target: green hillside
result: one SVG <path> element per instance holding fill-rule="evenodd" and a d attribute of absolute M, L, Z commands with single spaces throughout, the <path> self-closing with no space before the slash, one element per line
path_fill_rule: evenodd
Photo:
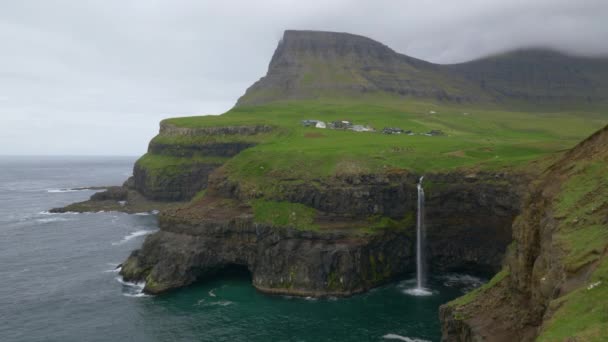
<path fill-rule="evenodd" d="M 216 142 L 245 141 L 259 144 L 240 153 L 226 162 L 225 169 L 242 182 L 248 181 L 259 186 L 266 181 L 273 182 L 279 179 L 292 179 L 307 180 L 341 174 L 382 172 L 394 169 L 405 169 L 422 173 L 459 168 L 492 169 L 517 166 L 534 159 L 568 149 L 607 122 L 608 116 L 604 114 L 576 112 L 508 112 L 503 110 L 471 108 L 460 106 L 441 106 L 419 102 L 400 102 L 388 100 L 373 104 L 360 100 L 334 102 L 302 101 L 285 102 L 262 106 L 238 107 L 221 116 L 205 116 L 168 119 L 164 122 L 181 127 L 197 128 L 218 126 L 269 125 L 273 127 L 272 132 L 254 136 L 232 136 L 228 135 L 189 137 L 159 136 L 154 140 L 179 145 L 207 144 Z M 306 118 L 326 121 L 349 120 L 354 124 L 371 125 L 377 132 L 357 132 L 346 130 L 305 127 L 300 122 Z M 380 133 L 384 127 L 396 127 L 413 131 L 415 135 L 389 135 Z M 422 134 L 432 130 L 440 130 L 446 134 L 442 136 L 427 136 Z M 175 163 L 174 159 L 166 158 L 167 163 Z"/>

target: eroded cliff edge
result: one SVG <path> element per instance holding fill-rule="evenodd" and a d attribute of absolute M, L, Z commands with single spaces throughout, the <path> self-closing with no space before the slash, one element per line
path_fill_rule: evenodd
<path fill-rule="evenodd" d="M 258 199 L 239 190 L 239 184 L 228 179 L 220 168 L 212 173 L 204 196 L 180 208 L 162 212 L 159 219 L 160 231 L 146 238 L 142 248 L 134 252 L 123 265 L 121 273 L 126 280 L 146 282 L 145 292 L 159 293 L 204 279 L 223 269 L 238 266 L 251 272 L 253 285 L 261 291 L 269 293 L 310 296 L 346 296 L 361 292 L 414 271 L 416 184 L 418 176 L 407 172 L 339 177 L 323 180 L 321 185 L 286 183 L 279 198 Z M 510 225 L 518 212 L 523 184 L 522 178 L 500 173 L 455 174 L 427 174 L 427 217 L 430 263 L 434 271 L 459 271 L 492 274 L 499 269 L 505 248 L 511 241 Z M 295 210 L 301 206 L 311 210 L 310 228 L 267 221 L 255 214 L 258 201 L 273 204 L 289 205 L 287 216 L 303 215 Z"/>
<path fill-rule="evenodd" d="M 608 324 L 608 257 L 608 127 L 605 127 L 578 145 L 545 171 L 543 175 L 531 186 L 530 195 L 524 203 L 522 213 L 516 220 L 513 227 L 514 240 L 509 250 L 504 268 L 490 283 L 478 290 L 443 306 L 440 310 L 444 341 L 605 341 Z"/>

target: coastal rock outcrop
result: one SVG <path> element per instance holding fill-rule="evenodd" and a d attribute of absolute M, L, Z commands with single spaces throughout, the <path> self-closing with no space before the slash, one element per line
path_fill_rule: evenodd
<path fill-rule="evenodd" d="M 191 207 L 163 213 L 159 220 L 161 231 L 147 238 L 141 249 L 134 252 L 122 266 L 121 273 L 126 280 L 146 281 L 146 292 L 158 293 L 193 283 L 225 268 L 235 266 L 245 267 L 251 273 L 253 285 L 262 292 L 306 296 L 345 296 L 364 291 L 413 270 L 412 258 L 411 231 L 389 231 L 373 236 L 356 236 L 343 232 L 304 231 L 287 227 L 274 227 L 254 222 L 251 208 L 234 201 L 215 198 L 207 198 Z"/>
<path fill-rule="evenodd" d="M 209 175 L 229 158 L 238 154 L 242 151 L 257 145 L 256 136 L 270 132 L 273 127 L 266 125 L 205 127 L 196 128 L 181 127 L 165 122 L 161 122 L 159 134 L 149 144 L 148 153 L 137 161 L 134 167 L 132 187 L 150 200 L 161 201 L 186 201 L 195 196 L 198 192 L 207 188 Z"/>
<path fill-rule="evenodd" d="M 214 173 L 205 199 L 176 210 L 163 212 L 159 218 L 160 231 L 148 237 L 140 250 L 134 252 L 124 264 L 121 273 L 126 280 L 146 281 L 146 292 L 159 293 L 193 283 L 226 268 L 237 266 L 250 270 L 253 285 L 262 292 L 308 296 L 344 296 L 358 293 L 414 271 L 415 211 L 415 177 L 409 174 L 348 177 L 328 187 L 321 187 L 311 193 L 303 189 L 304 196 L 293 197 L 297 190 L 286 191 L 283 201 L 299 199 L 318 210 L 319 230 L 309 231 L 287 226 L 274 226 L 257 222 L 247 200 L 234 184 Z M 500 268 L 501 257 L 510 241 L 510 227 L 512 219 L 518 212 L 520 195 L 510 176 L 491 174 L 468 175 L 455 174 L 451 175 L 428 175 L 429 193 L 427 208 L 436 205 L 427 218 L 431 268 L 443 271 L 466 271 L 490 274 Z M 399 227 L 367 233 L 352 228 L 375 214 L 399 219 Z M 314 197 L 323 199 L 315 204 Z"/>

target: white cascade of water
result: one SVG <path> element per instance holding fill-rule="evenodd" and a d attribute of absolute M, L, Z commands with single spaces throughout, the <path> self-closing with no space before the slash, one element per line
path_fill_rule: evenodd
<path fill-rule="evenodd" d="M 425 196 L 422 184 L 424 177 L 422 175 L 417 186 L 418 192 L 417 226 L 416 253 L 416 265 L 417 267 L 416 272 L 417 290 L 423 290 L 426 283 L 425 260 L 425 256 L 426 232 L 424 218 L 424 212 Z"/>

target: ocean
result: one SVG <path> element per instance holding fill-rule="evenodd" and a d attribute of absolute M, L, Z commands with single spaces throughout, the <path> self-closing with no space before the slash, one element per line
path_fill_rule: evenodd
<path fill-rule="evenodd" d="M 407 290 L 415 286 L 414 275 L 363 294 L 347 298 L 314 299 L 264 295 L 257 292 L 251 285 L 247 274 L 226 274 L 212 280 L 158 296 L 143 295 L 137 285 L 122 282 L 115 269 L 133 250 L 139 247 L 147 235 L 157 231 L 157 217 L 152 213 L 126 214 L 113 212 L 50 214 L 49 209 L 88 199 L 94 190 L 71 190 L 77 187 L 119 185 L 131 174 L 134 157 L 0 157 L 0 341 L 321 341 L 440 341 L 438 306 L 481 284 L 481 279 L 464 275 L 453 274 L 430 278 L 430 287 L 433 293 L 429 296 L 411 296 Z"/>

